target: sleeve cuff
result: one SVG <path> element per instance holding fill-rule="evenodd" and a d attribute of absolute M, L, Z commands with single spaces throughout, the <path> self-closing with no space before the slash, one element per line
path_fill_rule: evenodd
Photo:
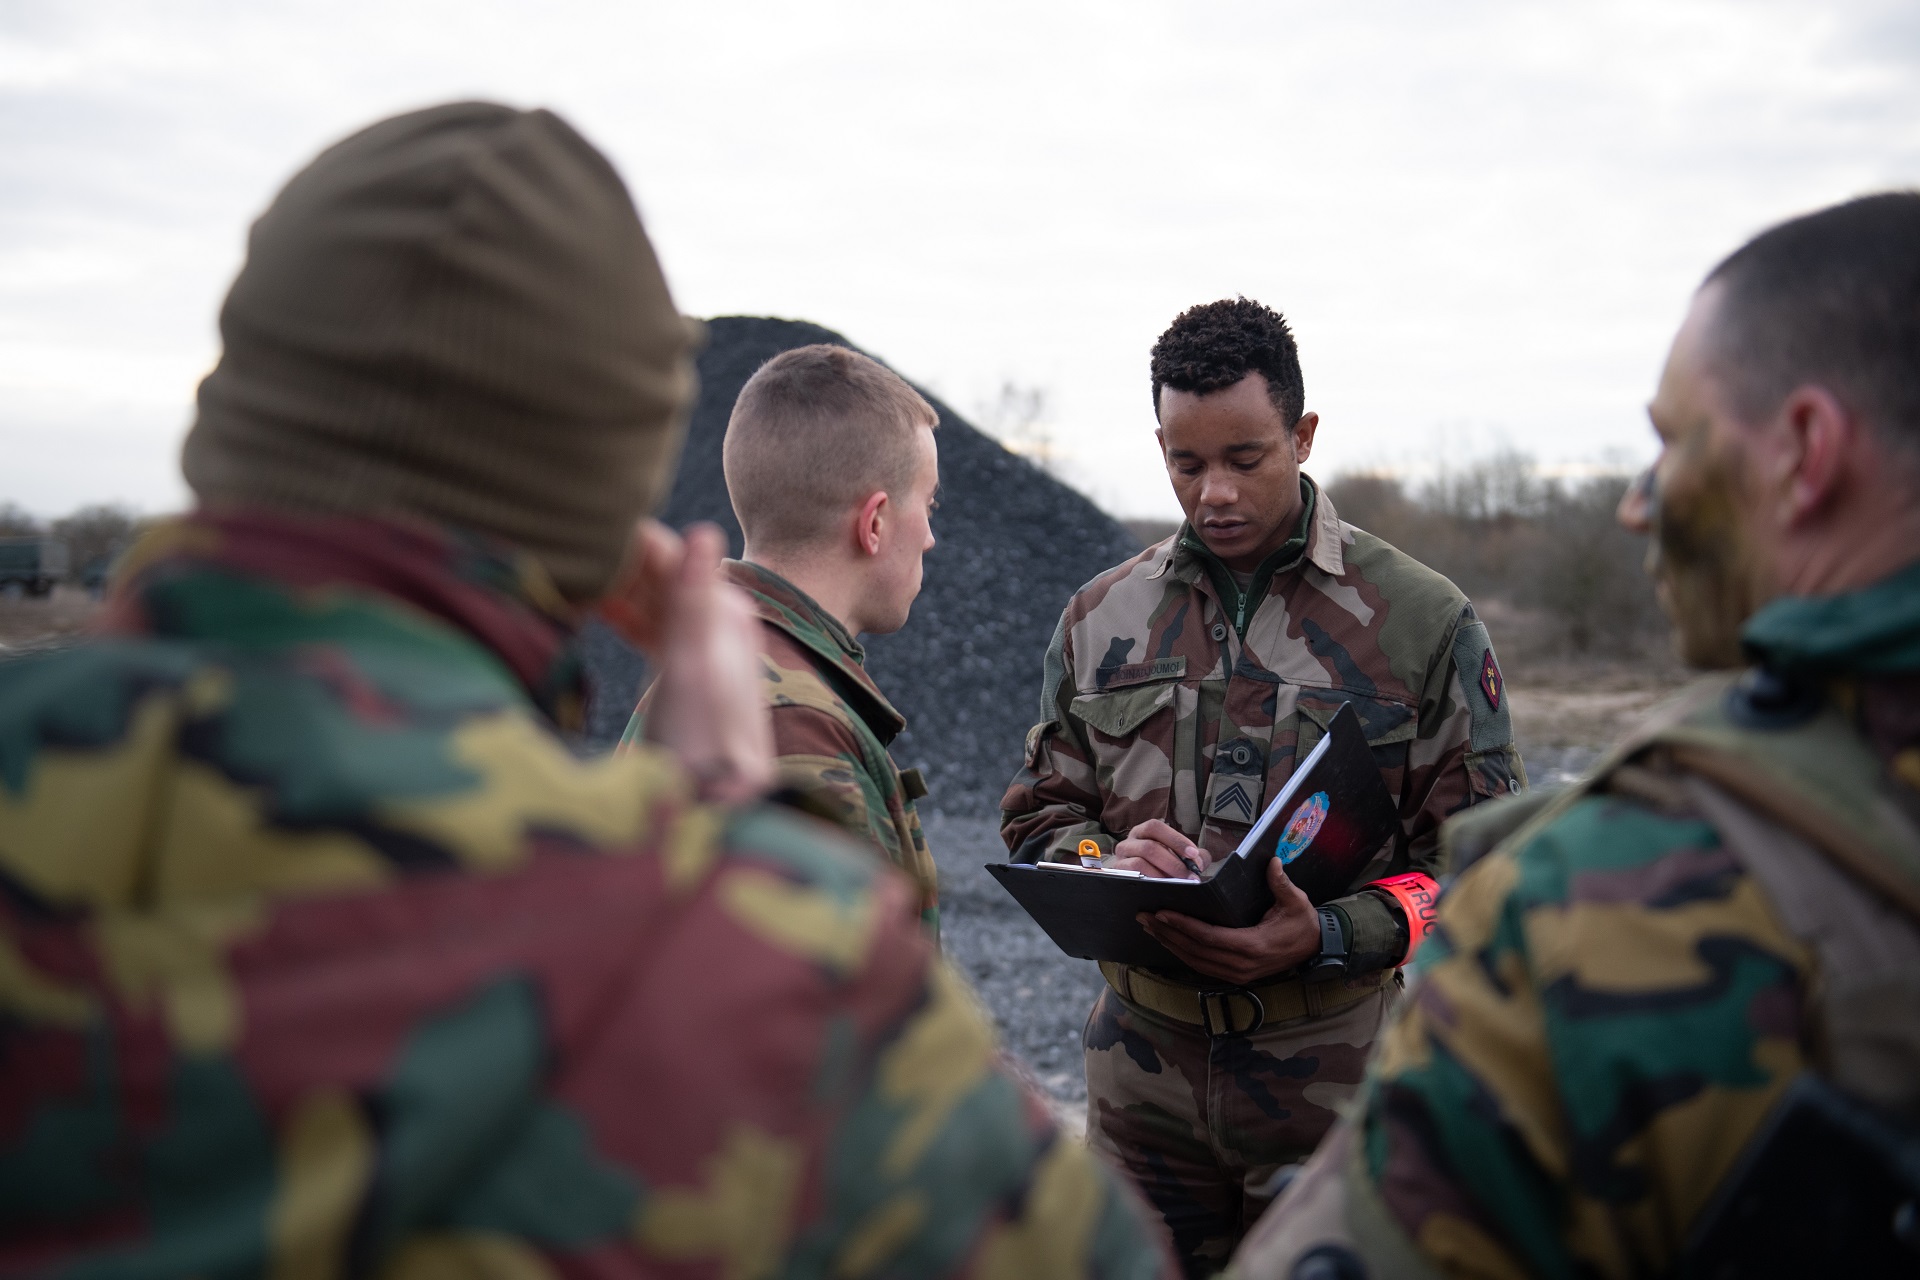
<path fill-rule="evenodd" d="M 1327 904 L 1340 919 L 1349 955 L 1348 972 L 1355 975 L 1379 971 L 1396 966 L 1407 951 L 1407 931 L 1397 909 L 1382 895 L 1371 891 L 1362 891 Z"/>

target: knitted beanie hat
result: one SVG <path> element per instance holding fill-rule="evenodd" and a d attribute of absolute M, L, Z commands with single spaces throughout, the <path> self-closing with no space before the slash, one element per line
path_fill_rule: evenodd
<path fill-rule="evenodd" d="M 699 327 L 678 315 L 627 190 L 608 160 L 555 114 L 459 102 L 383 120 L 328 149 L 288 183 L 250 232 L 248 257 L 221 310 L 222 359 L 198 390 L 198 418 L 184 445 L 183 474 L 203 505 L 272 505 L 335 513 L 412 514 L 478 531 L 533 553 L 568 597 L 585 601 L 604 591 L 619 565 L 636 519 L 654 508 L 672 477 L 694 384 L 689 354 Z"/>

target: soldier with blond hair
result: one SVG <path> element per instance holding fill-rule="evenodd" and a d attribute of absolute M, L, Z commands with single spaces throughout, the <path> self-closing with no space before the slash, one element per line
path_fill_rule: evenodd
<path fill-rule="evenodd" d="M 745 537 L 743 557 L 724 565 L 725 577 L 749 596 L 759 619 L 765 693 L 780 779 L 874 848 L 914 881 L 918 916 L 931 933 L 938 935 L 938 885 L 915 804 L 927 792 L 919 770 L 900 770 L 887 748 L 907 723 L 866 672 L 860 635 L 891 633 L 904 626 L 921 585 L 923 556 L 935 544 L 929 521 L 939 483 L 935 409 L 898 375 L 864 354 L 835 344 L 813 344 L 784 352 L 766 362 L 743 387 L 732 411 L 722 449 L 728 494 Z M 629 742 L 643 736 L 649 702 L 643 700 L 626 735 Z"/>

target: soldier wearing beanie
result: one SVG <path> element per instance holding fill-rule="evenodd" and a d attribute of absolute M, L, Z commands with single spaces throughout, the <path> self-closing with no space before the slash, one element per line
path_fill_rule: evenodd
<path fill-rule="evenodd" d="M 1165 1259 L 1130 1198 L 1000 1065 L 989 1028 L 916 922 L 914 889 L 829 828 L 753 800 L 772 772 L 750 607 L 720 580 L 718 531 L 635 530 L 669 481 L 691 383 L 692 327 L 677 314 L 627 192 L 605 157 L 551 113 L 468 102 L 397 116 L 338 143 L 292 180 L 261 219 L 221 317 L 224 357 L 204 383 L 183 466 L 199 505 L 130 552 L 96 635 L 73 648 L 0 662 L 0 999 L 7 1011 L 0 1166 L 0 1270 L 325 1278 L 352 1275 L 1154 1275 Z M 570 631 L 594 606 L 650 647 L 662 674 L 649 747 L 582 760 L 561 737 L 580 702 Z"/>

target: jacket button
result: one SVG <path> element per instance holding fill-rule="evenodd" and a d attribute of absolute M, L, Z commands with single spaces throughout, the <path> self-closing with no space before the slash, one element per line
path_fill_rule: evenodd
<path fill-rule="evenodd" d="M 1231 751 L 1231 759 L 1235 764 L 1244 766 L 1250 762 L 1252 754 L 1249 748 L 1244 744 L 1236 744 Z"/>
<path fill-rule="evenodd" d="M 1224 623 L 1216 622 L 1211 629 L 1211 634 L 1212 638 L 1216 643 L 1225 641 L 1227 634 L 1227 629 Z"/>

